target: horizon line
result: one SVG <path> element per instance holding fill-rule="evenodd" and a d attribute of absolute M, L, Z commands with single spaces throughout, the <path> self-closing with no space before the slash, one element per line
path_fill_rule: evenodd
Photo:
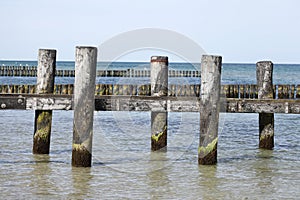
<path fill-rule="evenodd" d="M 150 63 L 150 58 L 149 61 L 133 60 L 131 61 L 127 60 L 121 61 L 123 60 L 111 61 L 107 61 L 103 60 L 97 61 L 97 63 L 101 62 L 106 63 L 112 62 L 110 63 L 117 62 L 121 62 L 128 63 L 132 62 L 139 63 Z M 35 59 L 0 59 L 0 61 L 24 61 L 36 62 L 39 60 Z M 228 64 L 255 64 L 260 61 L 252 62 L 247 61 L 245 62 L 240 62 L 231 61 L 227 62 L 223 62 L 221 63 Z M 300 65 L 300 61 L 299 63 L 291 62 L 273 62 L 271 59 L 270 61 L 274 63 L 272 64 L 277 64 L 296 65 Z M 175 60 L 173 61 L 169 61 L 169 63 L 186 63 L 197 64 L 202 62 L 197 61 L 191 62 L 181 61 Z M 71 60 L 68 59 L 64 60 L 56 60 L 56 62 L 75 62 L 75 60 Z M 265 60 L 267 60 L 266 58 Z"/>

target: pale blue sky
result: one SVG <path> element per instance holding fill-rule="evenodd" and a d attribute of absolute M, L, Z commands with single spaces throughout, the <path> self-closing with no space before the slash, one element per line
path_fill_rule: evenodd
<path fill-rule="evenodd" d="M 58 52 L 57 60 L 74 60 L 75 45 L 90 45 L 97 46 L 118 34 L 140 28 L 161 28 L 175 31 L 188 37 L 197 43 L 209 54 L 223 55 L 223 62 L 231 62 L 254 63 L 260 60 L 271 60 L 275 63 L 300 63 L 300 0 L 294 0 L 104 0 L 42 0 L 0 0 L 1 13 L 0 22 L 1 27 L 0 38 L 0 59 L 36 60 L 38 48 L 55 48 Z M 144 58 L 135 58 L 139 60 Z"/>

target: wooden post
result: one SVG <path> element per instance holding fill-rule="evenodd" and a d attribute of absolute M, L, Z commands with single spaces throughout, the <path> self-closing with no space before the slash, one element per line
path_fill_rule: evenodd
<path fill-rule="evenodd" d="M 72 166 L 79 167 L 90 167 L 92 158 L 92 146 L 93 128 L 93 124 L 95 97 L 95 84 L 96 76 L 97 54 L 97 47 L 76 47 L 75 73 L 74 104 L 73 136 L 72 153 Z"/>
<path fill-rule="evenodd" d="M 168 57 L 160 56 L 152 56 L 151 59 L 151 96 L 167 96 L 168 94 Z M 167 146 L 167 121 L 168 113 L 166 112 L 158 112 L 152 111 L 151 114 L 151 150 L 154 151 L 159 150 Z"/>
<path fill-rule="evenodd" d="M 68 94 L 68 85 L 64 84 L 62 86 L 62 93 L 60 94 Z"/>
<path fill-rule="evenodd" d="M 239 86 L 238 85 L 234 85 L 233 88 L 233 98 L 238 98 L 239 96 Z"/>
<path fill-rule="evenodd" d="M 283 99 L 283 85 L 278 85 L 278 99 Z"/>
<path fill-rule="evenodd" d="M 69 87 L 68 94 L 71 95 L 73 94 L 74 86 L 73 84 L 69 84 Z M 75 78 L 75 75 L 74 76 Z"/>
<path fill-rule="evenodd" d="M 230 85 L 230 98 L 235 98 L 234 95 L 235 85 Z"/>
<path fill-rule="evenodd" d="M 244 99 L 245 97 L 245 90 L 244 85 L 239 85 L 240 97 L 240 98 Z"/>
<path fill-rule="evenodd" d="M 269 61 L 261 61 L 263 62 L 258 62 L 256 65 L 257 80 L 258 90 L 258 99 L 272 99 L 274 98 L 273 87 L 272 79 L 273 71 L 273 63 Z M 273 149 L 274 145 L 274 113 L 259 113 L 259 148 L 268 149 Z"/>
<path fill-rule="evenodd" d="M 250 87 L 250 99 L 255 99 L 256 97 L 255 96 L 255 91 L 256 93 L 255 89 L 256 91 L 256 85 L 251 84 Z"/>
<path fill-rule="evenodd" d="M 138 86 L 136 85 L 131 86 L 133 87 L 132 90 L 132 96 L 136 96 L 138 94 L 137 91 Z"/>
<path fill-rule="evenodd" d="M 229 98 L 229 85 L 222 85 L 221 88 L 222 93 L 223 92 L 225 97 L 228 98 Z"/>
<path fill-rule="evenodd" d="M 96 84 L 95 87 L 95 94 L 96 96 L 100 95 L 100 84 Z M 96 73 L 97 73 L 97 72 L 96 71 Z M 96 76 L 97 76 L 97 75 L 96 74 Z"/>
<path fill-rule="evenodd" d="M 285 99 L 289 99 L 289 95 L 290 87 L 289 85 L 283 85 L 283 98 Z"/>
<path fill-rule="evenodd" d="M 183 96 L 184 92 L 184 86 L 182 85 L 177 85 L 176 88 L 177 91 L 176 92 L 177 96 Z"/>
<path fill-rule="evenodd" d="M 130 85 L 123 85 L 122 91 L 122 95 L 130 95 L 129 86 Z"/>
<path fill-rule="evenodd" d="M 200 140 L 198 152 L 198 163 L 204 165 L 211 165 L 217 163 L 217 154 L 218 132 L 219 115 L 220 105 L 220 99 L 221 79 L 221 75 L 222 57 L 218 56 L 203 55 L 201 62 L 201 96 L 200 119 Z"/>
<path fill-rule="evenodd" d="M 297 85 L 296 92 L 296 98 L 299 99 L 300 97 L 300 85 Z"/>
<path fill-rule="evenodd" d="M 295 97 L 295 85 L 291 85 L 291 90 L 290 99 L 294 99 Z"/>
<path fill-rule="evenodd" d="M 200 97 L 200 84 L 196 85 L 195 86 L 195 92 L 197 97 Z"/>
<path fill-rule="evenodd" d="M 39 49 L 38 58 L 37 76 L 36 93 L 39 94 L 53 94 L 54 88 L 55 71 L 56 65 L 56 50 L 43 49 Z M 45 111 L 36 110 L 35 113 L 34 136 L 33 137 L 33 154 L 49 154 L 50 146 L 51 127 L 52 121 L 52 110 L 43 110 Z"/>
<path fill-rule="evenodd" d="M 119 95 L 120 91 L 119 93 L 119 86 L 120 85 L 117 84 L 113 85 L 113 95 Z"/>

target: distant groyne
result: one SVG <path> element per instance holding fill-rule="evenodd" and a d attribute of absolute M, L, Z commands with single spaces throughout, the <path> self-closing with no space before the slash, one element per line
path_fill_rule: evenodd
<path fill-rule="evenodd" d="M 150 77 L 150 70 L 144 69 L 138 69 L 116 70 L 112 70 L 108 69 L 106 70 L 97 70 L 96 72 L 96 76 L 101 77 Z M 37 66 L 0 66 L 0 76 L 11 76 L 32 77 L 36 77 L 37 75 Z M 176 70 L 170 69 L 169 72 L 169 77 L 200 77 L 200 71 L 196 70 Z M 66 70 L 58 69 L 60 70 L 56 70 L 55 75 L 57 77 L 75 77 L 75 70 Z"/>
<path fill-rule="evenodd" d="M 95 96 L 113 95 L 124 96 L 128 95 L 133 96 L 151 96 L 151 84 L 95 84 Z M 221 93 L 222 97 L 230 98 L 243 99 L 258 99 L 258 86 L 255 84 L 225 84 L 221 86 Z M 177 97 L 199 97 L 201 85 L 199 84 L 170 84 L 168 90 L 168 96 Z M 274 99 L 300 99 L 300 85 L 281 84 L 277 84 L 272 86 L 274 95 Z M 36 94 L 36 85 L 27 85 L 22 84 L 18 85 L 0 85 L 0 94 Z M 54 87 L 53 95 L 74 95 L 74 84 L 55 84 Z"/>

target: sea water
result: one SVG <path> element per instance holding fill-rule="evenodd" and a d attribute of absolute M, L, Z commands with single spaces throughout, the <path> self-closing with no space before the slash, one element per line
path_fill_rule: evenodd
<path fill-rule="evenodd" d="M 275 114 L 275 147 L 273 151 L 258 149 L 258 114 L 221 113 L 219 127 L 218 162 L 216 166 L 197 166 L 197 152 L 199 141 L 199 113 L 168 113 L 168 147 L 166 152 L 151 152 L 150 142 L 150 112 L 95 112 L 94 124 L 92 168 L 75 168 L 71 166 L 73 111 L 54 111 L 53 116 L 50 155 L 32 155 L 34 111 L 1 110 L 0 115 L 0 199 L 297 199 L 300 195 L 300 130 L 299 125 L 300 115 L 290 114 Z M 255 64 L 224 64 L 222 70 L 222 83 L 236 83 L 251 84 L 256 82 Z M 299 84 L 300 66 L 274 64 L 274 84 Z M 35 84 L 36 78 L 26 77 L 0 77 L 0 84 Z M 113 82 L 111 83 L 131 82 L 129 78 L 108 78 L 102 77 L 97 79 L 98 83 Z M 180 78 L 181 83 L 200 83 L 200 78 Z M 74 78 L 56 78 L 56 82 L 73 83 Z M 146 64 L 126 63 L 126 68 L 136 66 L 150 67 Z M 137 78 L 138 82 L 149 83 L 149 78 Z M 170 82 L 178 83 L 179 79 L 170 78 Z M 70 68 L 74 67 L 74 62 L 66 62 Z M 185 69 L 185 64 L 180 63 L 179 69 Z M 116 63 L 117 67 L 122 68 L 124 63 Z M 174 68 L 178 67 L 175 62 Z"/>

